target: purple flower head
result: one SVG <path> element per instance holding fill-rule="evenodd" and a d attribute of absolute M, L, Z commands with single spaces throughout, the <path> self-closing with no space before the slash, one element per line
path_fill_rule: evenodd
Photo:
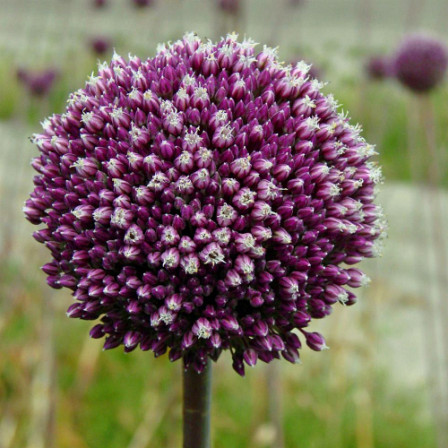
<path fill-rule="evenodd" d="M 221 10 L 233 15 L 234 15 L 238 14 L 241 6 L 241 0 L 218 0 L 218 6 Z"/>
<path fill-rule="evenodd" d="M 355 303 L 355 295 L 345 288 L 365 285 L 366 277 L 357 269 L 345 267 L 378 254 L 385 224 L 380 209 L 374 204 L 375 184 L 381 181 L 380 169 L 370 159 L 376 152 L 360 135 L 360 127 L 351 125 L 332 96 L 321 94 L 322 84 L 309 77 L 306 63 L 284 66 L 277 59 L 275 50 L 265 47 L 257 54 L 253 40 L 238 41 L 233 33 L 215 44 L 191 34 L 168 46 L 162 45 L 154 58 L 143 61 L 134 56 L 127 60 L 115 54 L 109 64 L 100 64 L 97 76 L 91 76 L 84 87 L 70 96 L 66 111 L 43 122 L 43 133 L 33 136 L 40 153 L 31 163 L 39 174 L 24 210 L 29 221 L 42 227 L 33 235 L 51 251 L 52 260 L 43 267 L 51 287 L 72 289 L 75 302 L 68 310 L 69 317 L 101 321 L 91 331 L 92 338 L 106 337 L 105 349 L 123 345 L 126 352 L 139 347 L 159 355 L 168 351 L 171 361 L 181 358 L 200 373 L 209 357 L 215 361 L 225 349 L 232 351 L 234 369 L 241 374 L 259 360 L 267 362 L 280 357 L 298 363 L 301 340 L 317 351 L 325 347 L 323 337 L 306 329 L 312 320 L 329 315 L 333 305 Z"/>
<path fill-rule="evenodd" d="M 132 0 L 133 3 L 135 7 L 142 8 L 147 7 L 152 5 L 153 1 L 154 0 Z"/>
<path fill-rule="evenodd" d="M 365 70 L 368 77 L 373 80 L 380 80 L 394 76 L 394 65 L 390 58 L 386 56 L 380 55 L 370 56 L 365 65 Z"/>
<path fill-rule="evenodd" d="M 22 68 L 18 68 L 16 71 L 16 77 L 18 81 L 22 83 L 26 83 L 28 78 L 28 72 L 26 69 Z"/>
<path fill-rule="evenodd" d="M 412 90 L 420 93 L 429 91 L 437 86 L 443 81 L 448 65 L 448 52 L 446 46 L 438 40 L 424 35 L 411 35 L 404 40 L 396 52 L 394 60 L 394 70 L 396 78 L 405 86 Z"/>
<path fill-rule="evenodd" d="M 108 52 L 111 48 L 111 43 L 110 39 L 100 36 L 96 36 L 98 37 L 91 38 L 89 42 L 90 49 L 91 49 L 93 53 L 99 56 L 103 55 Z"/>
<path fill-rule="evenodd" d="M 58 75 L 57 70 L 53 69 L 48 69 L 41 71 L 32 71 L 21 68 L 17 70 L 17 78 L 25 87 L 29 91 L 31 95 L 40 97 L 45 96 L 50 92 Z"/>
<path fill-rule="evenodd" d="M 101 8 L 106 6 L 107 4 L 107 0 L 92 0 L 92 3 L 93 7 L 97 8 Z"/>

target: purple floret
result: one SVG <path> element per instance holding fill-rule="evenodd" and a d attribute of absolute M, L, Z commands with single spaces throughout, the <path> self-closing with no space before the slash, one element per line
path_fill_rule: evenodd
<path fill-rule="evenodd" d="M 351 265 L 378 254 L 385 224 L 380 208 L 374 204 L 375 184 L 381 181 L 380 169 L 370 160 L 375 151 L 337 108 L 335 98 L 321 94 L 321 83 L 308 77 L 308 66 L 303 63 L 285 67 L 278 62 L 275 50 L 266 47 L 256 54 L 252 40 L 239 43 L 233 34 L 214 44 L 190 34 L 171 45 L 160 47 L 156 57 L 142 61 L 137 56 L 126 60 L 115 54 L 110 64 L 100 64 L 97 76 L 92 76 L 84 87 L 70 96 L 66 111 L 43 122 L 43 133 L 33 136 L 41 154 L 31 162 L 36 171 L 35 188 L 23 209 L 29 221 L 42 226 L 33 236 L 50 249 L 53 260 L 43 267 L 51 287 L 72 289 L 75 301 L 68 310 L 69 317 L 100 321 L 91 331 L 92 338 L 106 337 L 105 349 L 122 345 L 127 352 L 139 347 L 160 356 L 168 351 L 171 361 L 183 358 L 185 365 L 202 372 L 208 357 L 216 361 L 224 350 L 231 350 L 235 371 L 244 375 L 244 363 L 252 367 L 258 360 L 269 362 L 281 356 L 291 362 L 299 361 L 300 337 L 315 351 L 327 348 L 321 335 L 306 330 L 312 320 L 329 315 L 334 304 L 352 305 L 356 299 L 351 289 L 364 285 L 367 277 Z"/>

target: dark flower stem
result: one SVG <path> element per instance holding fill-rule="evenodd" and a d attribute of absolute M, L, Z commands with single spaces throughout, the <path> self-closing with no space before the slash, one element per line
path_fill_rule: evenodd
<path fill-rule="evenodd" d="M 209 359 L 203 372 L 199 374 L 191 368 L 186 370 L 184 368 L 183 378 L 183 448 L 210 448 L 210 415 L 212 370 L 210 361 Z"/>

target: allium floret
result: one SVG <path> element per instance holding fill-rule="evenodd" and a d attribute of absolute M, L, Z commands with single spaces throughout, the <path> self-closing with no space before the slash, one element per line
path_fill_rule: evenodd
<path fill-rule="evenodd" d="M 23 209 L 29 221 L 42 227 L 33 235 L 51 251 L 52 261 L 43 267 L 51 287 L 72 289 L 75 301 L 68 310 L 69 317 L 101 321 L 91 329 L 92 338 L 106 337 L 104 349 L 123 345 L 126 353 L 138 347 L 159 356 L 168 351 L 171 361 L 183 358 L 185 365 L 202 372 L 208 357 L 216 361 L 224 350 L 232 352 L 234 370 L 244 375 L 244 366 L 281 357 L 299 363 L 300 336 L 314 351 L 327 348 L 322 336 L 307 329 L 313 319 L 327 316 L 335 304 L 350 305 L 357 300 L 351 289 L 366 284 L 366 277 L 357 269 L 347 267 L 378 253 L 385 227 L 381 209 L 374 205 L 375 185 L 382 179 L 378 168 L 368 161 L 376 152 L 360 135 L 360 127 L 351 125 L 332 96 L 323 95 L 321 82 L 310 78 L 307 63 L 285 66 L 277 60 L 276 51 L 265 47 L 257 54 L 253 40 L 238 41 L 234 33 L 214 44 L 191 33 L 175 43 L 162 46 L 154 58 L 143 61 L 134 56 L 126 60 L 116 53 L 109 64 L 100 64 L 97 75 L 90 78 L 85 87 L 70 96 L 65 113 L 48 118 L 43 124 L 43 132 L 33 138 L 41 154 L 31 162 L 36 171 L 35 188 Z"/>

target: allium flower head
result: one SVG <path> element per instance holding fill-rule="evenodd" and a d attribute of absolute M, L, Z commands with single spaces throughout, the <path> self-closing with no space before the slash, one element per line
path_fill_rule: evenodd
<path fill-rule="evenodd" d="M 41 154 L 31 163 L 38 172 L 33 193 L 26 203 L 25 214 L 32 223 L 43 225 L 33 236 L 51 251 L 52 261 L 43 267 L 52 288 L 70 288 L 76 301 L 68 310 L 69 317 L 101 321 L 90 330 L 93 338 L 106 336 L 105 349 L 123 345 L 125 350 L 152 350 L 157 356 L 169 351 L 170 360 L 181 358 L 200 373 L 209 357 L 216 360 L 224 350 L 231 350 L 235 371 L 244 374 L 244 363 L 253 366 L 259 359 L 267 363 L 281 356 L 292 362 L 299 361 L 300 333 L 311 348 L 319 351 L 327 346 L 321 335 L 307 330 L 310 320 L 328 315 L 337 301 L 346 306 L 355 302 L 355 295 L 345 287 L 359 287 L 367 282 L 360 270 L 346 267 L 378 253 L 384 223 L 380 209 L 374 204 L 375 184 L 382 180 L 379 168 L 369 160 L 375 151 L 360 135 L 360 127 L 350 125 L 346 115 L 338 112 L 335 98 L 321 94 L 322 83 L 308 78 L 308 65 L 282 66 L 273 50 L 266 47 L 256 54 L 252 40 L 239 41 L 232 34 L 215 44 L 188 33 L 182 40 L 159 48 L 156 57 L 143 61 L 137 57 L 123 58 L 115 54 L 110 64 L 100 64 L 97 76 L 91 76 L 85 87 L 70 96 L 65 114 L 51 116 L 33 139 Z"/>
<path fill-rule="evenodd" d="M 397 78 L 401 83 L 410 89 L 417 92 L 426 92 L 436 87 L 442 82 L 446 72 L 448 64 L 448 52 L 446 46 L 441 42 L 434 38 L 423 35 L 411 35 L 404 40 L 396 52 L 394 63 L 394 71 Z"/>
<path fill-rule="evenodd" d="M 58 74 L 55 69 L 47 69 L 40 71 L 34 71 L 23 69 L 17 69 L 17 78 L 33 96 L 41 97 L 47 95 L 51 90 L 53 86 Z"/>
<path fill-rule="evenodd" d="M 93 53 L 99 56 L 104 54 L 108 52 L 111 48 L 111 43 L 110 39 L 100 36 L 96 36 L 98 37 L 91 38 L 89 42 L 90 47 Z"/>
<path fill-rule="evenodd" d="M 366 75 L 371 79 L 376 80 L 380 80 L 394 76 L 394 65 L 389 57 L 381 55 L 370 56 L 365 65 Z"/>
<path fill-rule="evenodd" d="M 153 1 L 154 0 L 132 0 L 132 2 L 136 7 L 141 8 L 147 7 L 152 5 Z"/>
<path fill-rule="evenodd" d="M 233 15 L 238 14 L 239 11 L 241 6 L 241 0 L 218 0 L 218 5 L 220 9 L 228 13 Z"/>
<path fill-rule="evenodd" d="M 101 8 L 107 5 L 107 1 L 105 0 L 92 0 L 92 5 L 96 8 Z"/>

